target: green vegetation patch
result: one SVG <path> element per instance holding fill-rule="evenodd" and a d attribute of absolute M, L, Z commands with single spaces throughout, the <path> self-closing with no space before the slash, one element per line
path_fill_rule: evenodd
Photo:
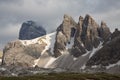
<path fill-rule="evenodd" d="M 120 80 L 120 75 L 116 75 L 103 73 L 90 74 L 84 73 L 53 73 L 45 74 L 47 73 L 43 74 L 37 74 L 32 76 L 28 76 L 14 77 L 0 77 L 0 80 Z"/>

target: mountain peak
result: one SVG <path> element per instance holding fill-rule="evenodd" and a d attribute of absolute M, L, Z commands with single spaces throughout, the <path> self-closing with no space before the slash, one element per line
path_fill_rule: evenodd
<path fill-rule="evenodd" d="M 88 14 L 86 14 L 86 18 L 93 18 Z"/>
<path fill-rule="evenodd" d="M 83 20 L 83 17 L 81 15 L 79 18 L 79 21 Z"/>
<path fill-rule="evenodd" d="M 94 19 L 88 14 L 86 14 L 85 19 L 86 20 L 88 20 L 89 21 Z"/>
<path fill-rule="evenodd" d="M 104 21 L 101 21 L 101 25 L 99 29 L 98 28 L 99 34 L 99 36 L 104 40 L 108 39 L 108 37 L 109 37 L 111 33 L 110 30 L 107 25 Z"/>
<path fill-rule="evenodd" d="M 27 21 L 23 23 L 19 33 L 19 39 L 23 40 L 27 40 L 36 38 L 42 36 L 46 34 L 46 30 L 40 25 L 39 26 L 36 22 L 32 21 Z"/>
<path fill-rule="evenodd" d="M 64 14 L 64 18 L 69 18 L 71 17 L 67 14 Z"/>
<path fill-rule="evenodd" d="M 35 22 L 31 20 L 24 22 L 25 23 L 30 25 L 35 24 Z"/>
<path fill-rule="evenodd" d="M 106 27 L 107 26 L 105 22 L 103 21 L 101 21 L 101 27 Z"/>

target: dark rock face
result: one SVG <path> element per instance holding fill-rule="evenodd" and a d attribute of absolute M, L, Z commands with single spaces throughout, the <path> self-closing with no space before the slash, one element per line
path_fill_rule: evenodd
<path fill-rule="evenodd" d="M 98 30 L 99 26 L 93 19 L 90 15 L 86 15 L 85 19 L 84 19 L 82 28 L 81 39 L 84 44 L 85 48 L 89 51 L 93 49 L 94 46 L 96 48 L 99 44 L 100 43 L 98 34 Z"/>
<path fill-rule="evenodd" d="M 82 16 L 80 16 L 79 19 L 78 26 L 77 24 L 76 32 L 74 40 L 74 46 L 71 51 L 72 55 L 75 55 L 73 56 L 77 57 L 85 53 L 86 51 L 84 45 L 81 44 L 83 44 L 81 40 L 82 27 L 83 21 L 84 20 Z"/>
<path fill-rule="evenodd" d="M 99 35 L 104 41 L 109 37 L 111 33 L 105 22 L 102 21 L 101 23 L 101 27 L 99 29 Z"/>
<path fill-rule="evenodd" d="M 19 33 L 19 39 L 24 40 L 28 40 L 36 38 L 41 36 L 46 35 L 46 31 L 43 27 L 38 25 L 33 21 L 28 21 L 23 23 Z"/>
<path fill-rule="evenodd" d="M 75 37 L 74 46 L 72 50 L 73 55 L 77 54 L 77 57 L 79 54 L 79 56 L 85 53 L 87 49 L 89 51 L 93 49 L 94 46 L 95 48 L 98 47 L 98 46 L 100 42 L 99 36 L 98 33 L 99 26 L 93 19 L 90 15 L 86 15 L 84 19 L 82 19 L 84 18 L 80 16 L 79 18 L 79 22 L 78 23 L 76 32 Z"/>
<path fill-rule="evenodd" d="M 72 18 L 72 17 L 69 16 L 65 14 L 64 17 L 64 19 L 62 23 L 57 29 L 56 40 L 54 48 L 54 53 L 55 57 L 57 57 L 61 55 L 62 53 L 61 52 L 65 50 L 66 50 L 66 44 L 70 43 L 70 40 L 73 35 L 74 37 L 75 31 L 75 29 L 77 24 L 76 23 Z"/>
<path fill-rule="evenodd" d="M 66 49 L 65 45 L 66 47 L 66 41 L 67 43 L 65 35 L 60 31 L 59 31 L 56 36 L 56 40 L 54 48 L 55 49 L 54 52 L 55 53 L 54 56 L 57 57 L 61 55 L 61 51 L 67 50 Z"/>
<path fill-rule="evenodd" d="M 97 65 L 108 66 L 109 64 L 113 64 L 119 61 L 120 59 L 120 30 L 119 32 L 116 28 L 115 32 L 113 32 L 109 38 L 109 40 L 104 44 L 103 48 L 102 48 L 98 51 L 97 51 L 93 57 L 87 62 L 87 66 Z"/>
<path fill-rule="evenodd" d="M 112 40 L 120 35 L 120 31 L 116 28 L 114 32 L 113 33 L 110 38 L 112 38 L 109 40 Z"/>

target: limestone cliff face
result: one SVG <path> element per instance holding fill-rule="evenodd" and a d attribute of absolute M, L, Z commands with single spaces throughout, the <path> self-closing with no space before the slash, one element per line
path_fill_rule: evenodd
<path fill-rule="evenodd" d="M 40 57 L 42 50 L 45 48 L 46 44 L 38 45 L 40 44 L 33 44 L 35 45 L 31 44 L 28 46 L 23 45 L 22 42 L 18 40 L 18 41 L 11 42 L 6 45 L 3 51 L 3 56 L 4 54 L 3 58 L 4 56 L 3 61 L 2 65 L 3 64 L 6 64 L 8 66 L 12 65 L 16 66 L 27 67 L 32 67 L 34 64 L 34 60 Z"/>
<path fill-rule="evenodd" d="M 81 39 L 84 45 L 88 51 L 92 50 L 94 46 L 96 48 L 99 44 L 100 43 L 98 34 L 98 30 L 99 26 L 95 21 L 90 15 L 86 15 L 84 20 L 83 23 L 82 30 Z"/>
<path fill-rule="evenodd" d="M 66 49 L 66 44 L 67 40 L 64 34 L 60 31 L 59 31 L 56 36 L 56 41 L 54 47 L 54 54 L 55 52 L 54 56 L 57 57 L 61 55 L 62 55 L 62 51 L 65 51 Z"/>
<path fill-rule="evenodd" d="M 71 51 L 72 55 L 75 55 L 73 56 L 77 57 L 85 53 L 86 51 L 83 43 L 81 39 L 82 30 L 83 28 L 82 29 L 83 24 L 83 20 L 84 20 L 82 16 L 79 17 L 79 22 L 78 22 L 75 35 L 74 40 L 74 45 Z"/>
<path fill-rule="evenodd" d="M 100 43 L 100 42 L 105 41 L 110 34 L 110 31 L 106 24 L 103 22 L 102 21 L 100 28 L 99 26 L 91 16 L 87 14 L 84 19 L 81 15 L 79 18 L 79 22 L 76 24 L 74 20 L 69 16 L 68 15 L 64 15 L 63 23 L 58 27 L 56 37 L 56 41 L 54 51 L 55 55 L 58 54 L 58 57 L 60 55 L 62 51 L 67 50 L 64 48 L 68 46 L 65 46 L 69 43 L 70 45 L 71 38 L 74 38 L 74 43 L 70 51 L 70 53 L 76 57 L 78 57 L 83 54 L 87 52 L 85 51 L 90 51 L 94 48 L 97 48 Z M 60 34 L 61 32 L 61 38 L 60 36 L 59 32 Z M 58 40 L 63 40 L 61 41 Z M 61 47 L 63 48 L 60 48 Z"/>
<path fill-rule="evenodd" d="M 26 21 L 28 22 L 24 22 L 21 27 L 19 34 L 19 39 L 21 39 L 16 41 L 10 42 L 7 44 L 6 45 L 3 51 L 3 55 L 2 64 L 5 64 L 9 66 L 10 65 L 20 66 L 27 67 L 32 67 L 34 64 L 34 60 L 39 58 L 41 54 L 41 53 L 45 48 L 46 44 L 47 43 L 42 43 L 41 40 L 41 38 L 36 41 L 39 43 L 36 43 L 33 42 L 36 42 L 31 40 L 34 39 L 44 35 L 46 35 L 46 30 L 41 26 L 36 23 L 37 22 L 31 21 Z M 33 44 L 30 44 L 29 46 L 29 43 L 33 43 Z M 42 44 L 38 44 L 41 42 Z M 29 41 L 30 39 L 32 42 Z M 27 41 L 24 40 L 29 40 Z M 27 43 L 28 45 L 26 45 Z"/>
<path fill-rule="evenodd" d="M 0 59 L 2 56 L 3 52 L 1 50 L 0 53 Z"/>
<path fill-rule="evenodd" d="M 62 24 L 57 28 L 56 40 L 54 48 L 54 53 L 55 57 L 57 57 L 62 54 L 62 52 L 66 50 L 66 46 L 69 42 L 70 43 L 71 36 L 72 37 L 73 37 L 75 33 L 75 30 L 77 25 L 75 21 L 74 21 L 72 17 L 65 14 L 64 17 Z"/>

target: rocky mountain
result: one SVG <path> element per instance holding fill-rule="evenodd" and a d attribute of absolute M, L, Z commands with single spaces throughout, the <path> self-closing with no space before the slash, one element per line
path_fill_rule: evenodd
<path fill-rule="evenodd" d="M 117 28 L 112 34 L 110 31 L 105 22 L 101 21 L 101 25 L 97 24 L 97 23 L 91 16 L 87 14 L 84 18 L 81 15 L 77 24 L 72 17 L 68 15 L 64 14 L 63 21 L 57 29 L 56 32 L 51 33 L 34 39 L 28 40 L 19 40 L 8 43 L 5 47 L 3 51 L 4 55 L 3 56 L 3 62 L 2 64 L 9 66 L 13 65 L 16 66 L 28 68 L 29 67 L 35 67 L 48 68 L 64 70 L 78 72 L 102 72 L 115 73 L 119 73 L 120 71 L 120 43 L 120 32 Z"/>
<path fill-rule="evenodd" d="M 41 26 L 36 23 L 37 22 L 32 21 L 28 21 L 23 23 L 19 33 L 19 39 L 22 40 L 28 40 L 36 38 L 41 36 L 46 35 L 46 30 Z"/>
<path fill-rule="evenodd" d="M 54 56 L 57 57 L 63 54 L 60 52 L 64 52 L 66 49 L 66 45 L 69 44 L 70 44 L 71 37 L 73 37 L 75 33 L 75 29 L 77 25 L 76 22 L 72 19 L 73 18 L 65 14 L 64 17 L 64 19 L 62 23 L 57 29 L 56 40 L 54 48 Z"/>
<path fill-rule="evenodd" d="M 119 64 L 120 66 L 120 31 L 118 29 L 114 29 L 116 30 L 108 37 L 108 41 L 107 41 L 104 43 L 102 48 L 95 53 L 95 55 L 92 55 L 94 56 L 90 58 L 86 65 L 89 66 L 94 66 L 99 67 L 97 66 L 102 67 L 106 69 L 109 69 L 109 72 L 115 72 L 115 73 L 120 71 Z M 105 67 L 106 66 L 108 67 Z"/>
<path fill-rule="evenodd" d="M 42 53 L 46 46 L 47 46 L 46 35 L 45 36 L 39 37 L 35 39 L 29 40 L 19 40 L 8 43 L 5 47 L 3 51 L 4 53 L 4 57 L 3 64 L 5 64 L 9 66 L 12 65 L 18 66 L 29 67 L 33 67 L 34 63 L 34 60 L 38 59 L 43 53 Z M 49 37 L 48 35 L 47 39 Z"/>

